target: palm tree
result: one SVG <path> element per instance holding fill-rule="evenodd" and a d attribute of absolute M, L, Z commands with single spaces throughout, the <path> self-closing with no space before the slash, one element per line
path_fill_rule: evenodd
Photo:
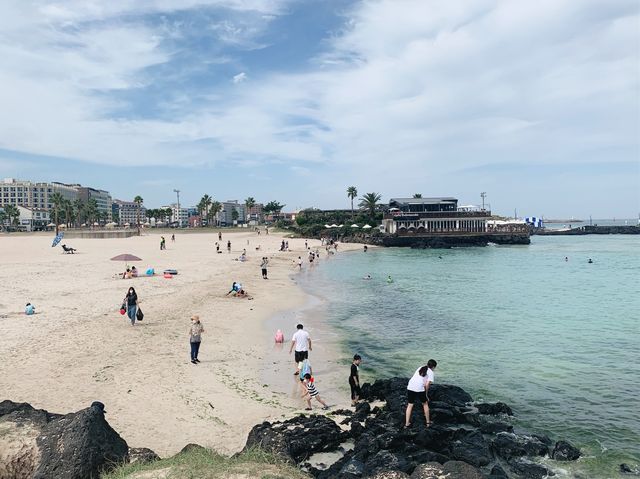
<path fill-rule="evenodd" d="M 210 225 L 212 223 L 212 219 L 216 217 L 219 212 L 222 211 L 222 205 L 220 202 L 213 200 L 209 208 L 208 213 L 208 220 Z"/>
<path fill-rule="evenodd" d="M 85 203 L 79 198 L 77 198 L 73 203 L 74 210 L 76 222 L 76 226 L 80 226 L 82 222 L 82 217 L 85 207 Z"/>
<path fill-rule="evenodd" d="M 420 193 L 415 193 L 414 195 L 413 193 L 413 198 L 416 199 L 422 198 L 422 194 Z"/>
<path fill-rule="evenodd" d="M 85 207 L 85 217 L 87 225 L 92 225 L 97 218 L 99 213 L 98 208 L 97 200 L 94 198 L 90 198 L 87 203 Z"/>
<path fill-rule="evenodd" d="M 141 204 L 143 203 L 143 199 L 141 196 L 137 195 L 134 199 L 134 201 L 137 205 L 137 233 L 139 237 L 140 235 L 140 222 Z"/>
<path fill-rule="evenodd" d="M 347 195 L 350 199 L 351 200 L 351 204 L 352 218 L 354 217 L 354 211 L 353 202 L 354 198 L 356 198 L 358 194 L 357 188 L 355 186 L 351 186 L 347 188 Z"/>
<path fill-rule="evenodd" d="M 248 197 L 245 201 L 246 214 L 246 218 L 244 219 L 248 220 L 250 217 L 250 211 L 256 204 L 256 200 L 252 197 Z"/>
<path fill-rule="evenodd" d="M 359 205 L 362 209 L 366 210 L 371 218 L 375 219 L 378 203 L 382 197 L 380 194 L 373 192 L 371 193 L 367 193 L 361 197 Z"/>
<path fill-rule="evenodd" d="M 64 212 L 65 216 L 65 224 L 70 228 L 71 224 L 73 218 L 73 214 L 74 208 L 73 204 L 70 200 L 65 198 L 62 203 L 62 208 Z"/>
<path fill-rule="evenodd" d="M 5 221 L 7 217 L 5 210 L 1 209 L 0 210 L 0 230 L 2 230 Z"/>
<path fill-rule="evenodd" d="M 19 225 L 19 221 L 20 213 L 19 209 L 16 206 L 12 205 L 7 205 L 5 206 L 4 207 L 4 211 L 6 216 L 9 220 L 10 225 L 17 226 Z"/>
<path fill-rule="evenodd" d="M 64 200 L 64 197 L 58 192 L 54 192 L 49 199 L 53 207 L 52 207 L 55 224 L 56 236 L 59 232 L 59 217 Z"/>
<path fill-rule="evenodd" d="M 209 209 L 211 206 L 213 201 L 209 194 L 204 194 L 201 200 L 203 206 L 205 219 L 206 218 L 208 218 Z"/>

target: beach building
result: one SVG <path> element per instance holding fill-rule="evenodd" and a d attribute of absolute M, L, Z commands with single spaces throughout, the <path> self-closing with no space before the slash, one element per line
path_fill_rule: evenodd
<path fill-rule="evenodd" d="M 471 205 L 458 206 L 458 199 L 451 197 L 435 197 L 431 198 L 392 198 L 389 202 L 388 211 L 384 214 L 381 231 L 396 239 L 389 239 L 389 243 L 414 244 L 424 240 L 443 239 L 452 244 L 456 244 L 464 242 L 505 242 L 521 244 L 528 244 L 530 233 L 528 225 L 524 222 L 513 222 L 497 221 L 492 218 L 491 212 L 488 208 Z"/>
<path fill-rule="evenodd" d="M 256 203 L 254 206 L 250 207 L 246 213 L 246 219 L 249 224 L 257 225 L 264 221 L 264 205 L 261 203 Z"/>
<path fill-rule="evenodd" d="M 52 208 L 51 197 L 56 193 L 60 193 L 63 198 L 73 201 L 78 197 L 77 185 L 71 185 L 55 182 L 50 183 L 44 182 L 37 182 L 17 180 L 12 178 L 6 178 L 0 185 L 0 206 L 9 205 L 48 210 Z"/>
<path fill-rule="evenodd" d="M 188 221 L 190 214 L 190 209 L 182 207 L 178 208 L 178 205 L 175 203 L 171 203 L 173 204 L 167 206 L 163 206 L 162 209 L 170 209 L 171 213 L 170 224 L 177 226 L 184 226 L 188 225 Z M 197 210 L 193 209 L 197 214 Z"/>
<path fill-rule="evenodd" d="M 90 199 L 92 199 L 96 201 L 98 213 L 102 215 L 106 215 L 107 222 L 112 221 L 112 205 L 113 201 L 111 196 L 108 191 L 87 187 L 78 186 L 77 188 L 78 198 L 87 204 Z"/>
<path fill-rule="evenodd" d="M 20 214 L 19 220 L 20 224 L 20 227 L 29 232 L 31 231 L 44 230 L 50 222 L 50 214 L 48 210 L 37 208 L 31 208 L 19 205 L 17 207 Z"/>
<path fill-rule="evenodd" d="M 222 210 L 216 214 L 216 220 L 220 226 L 228 226 L 240 224 L 245 222 L 246 215 L 245 210 L 246 210 L 245 205 L 238 202 L 238 200 L 230 200 L 222 202 Z"/>
<path fill-rule="evenodd" d="M 138 215 L 138 204 L 132 201 L 126 201 L 115 199 L 112 204 L 112 218 L 121 226 L 132 226 L 137 225 Z M 146 209 L 142 203 L 140 206 L 140 223 L 143 224 L 146 222 Z"/>

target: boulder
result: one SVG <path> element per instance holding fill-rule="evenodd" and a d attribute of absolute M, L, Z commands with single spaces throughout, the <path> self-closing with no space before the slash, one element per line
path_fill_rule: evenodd
<path fill-rule="evenodd" d="M 507 460 L 517 457 L 526 456 L 543 456 L 549 453 L 548 447 L 540 437 L 533 436 L 519 435 L 513 433 L 501 432 L 496 435 L 492 442 L 492 447 L 499 456 Z"/>
<path fill-rule="evenodd" d="M 128 455 L 130 464 L 144 464 L 153 462 L 159 460 L 160 458 L 153 450 L 146 448 L 129 448 Z"/>
<path fill-rule="evenodd" d="M 465 462 L 457 461 L 449 461 L 444 464 L 443 469 L 446 475 L 448 473 L 450 478 L 465 479 L 484 479 L 484 476 L 480 470 L 473 466 Z"/>
<path fill-rule="evenodd" d="M 374 455 L 368 458 L 365 463 L 365 474 L 373 475 L 379 472 L 393 470 L 405 472 L 408 472 L 412 467 L 410 463 L 405 456 L 385 450 L 381 450 Z"/>
<path fill-rule="evenodd" d="M 581 456 L 580 450 L 568 442 L 563 440 L 556 442 L 556 443 L 551 455 L 552 458 L 559 461 L 571 461 L 576 460 Z"/>
<path fill-rule="evenodd" d="M 326 416 L 318 415 L 305 416 L 301 415 L 283 422 L 273 424 L 266 422 L 256 426 L 250 431 L 244 450 L 254 447 L 260 447 L 285 459 L 299 463 L 316 452 L 336 450 L 342 441 L 341 429 L 335 422 Z"/>
<path fill-rule="evenodd" d="M 492 468 L 488 477 L 488 479 L 509 479 L 509 477 L 505 470 L 499 464 L 495 464 Z"/>
<path fill-rule="evenodd" d="M 478 410 L 480 414 L 489 415 L 494 415 L 505 414 L 509 416 L 513 416 L 513 412 L 511 408 L 506 404 L 501 402 L 495 403 L 479 403 L 474 405 Z"/>
<path fill-rule="evenodd" d="M 392 470 L 393 471 L 382 471 L 368 477 L 368 479 L 410 479 L 410 476 L 404 472 Z"/>
<path fill-rule="evenodd" d="M 125 441 L 110 427 L 105 418 L 104 404 L 95 401 L 90 407 L 68 415 L 52 414 L 42 410 L 38 410 L 26 403 L 15 403 L 11 401 L 1 401 L 0 406 L 0 477 L 15 479 L 29 478 L 38 479 L 54 478 L 61 479 L 70 479 L 98 477 L 101 472 L 107 471 L 128 460 L 128 447 Z"/>
<path fill-rule="evenodd" d="M 430 462 L 421 464 L 416 467 L 410 477 L 412 479 L 441 479 L 445 473 L 443 468 L 443 464 L 435 462 Z"/>
<path fill-rule="evenodd" d="M 633 474 L 634 472 L 632 468 L 627 464 L 625 463 L 623 463 L 619 465 L 619 469 L 620 473 L 625 474 Z"/>
<path fill-rule="evenodd" d="M 355 412 L 350 418 L 354 421 L 362 421 L 366 420 L 367 416 L 370 414 L 371 410 L 370 404 L 367 402 L 360 402 L 356 405 Z"/>
<path fill-rule="evenodd" d="M 364 472 L 364 463 L 352 457 L 340 470 L 339 477 L 343 478 L 347 478 L 351 477 L 358 478 L 362 476 Z"/>
<path fill-rule="evenodd" d="M 452 406 L 464 406 L 474 400 L 472 398 L 468 393 L 458 386 L 442 384 L 433 384 L 429 387 L 428 396 L 430 401 L 437 401 L 446 403 Z"/>
<path fill-rule="evenodd" d="M 189 443 L 182 448 L 178 454 L 180 454 L 188 452 L 195 450 L 199 450 L 203 451 L 207 449 L 206 448 L 200 445 L 192 443 Z"/>
<path fill-rule="evenodd" d="M 545 466 L 541 464 L 535 463 L 525 459 L 520 458 L 510 462 L 509 464 L 513 471 L 522 479 L 545 479 L 552 476 L 555 476 L 555 473 Z"/>
<path fill-rule="evenodd" d="M 484 466 L 489 464 L 491 460 L 491 456 L 488 445 L 481 432 L 477 431 L 473 431 L 465 435 L 460 439 L 453 443 L 452 451 L 452 455 L 454 458 L 476 466 Z"/>

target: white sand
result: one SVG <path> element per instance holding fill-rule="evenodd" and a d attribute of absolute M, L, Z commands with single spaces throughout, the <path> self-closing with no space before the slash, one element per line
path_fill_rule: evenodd
<path fill-rule="evenodd" d="M 35 407 L 65 413 L 88 407 L 93 400 L 105 402 L 108 422 L 134 447 L 150 447 L 162 456 L 173 454 L 192 441 L 225 453 L 240 451 L 252 426 L 264 420 L 278 420 L 305 407 L 296 388 L 288 341 L 300 316 L 297 311 L 310 301 L 290 277 L 297 272 L 293 262 L 300 254 L 305 260 L 304 239 L 289 239 L 291 253 L 277 252 L 282 237 L 245 231 L 223 232 L 222 254 L 215 254 L 216 231 L 194 234 L 178 234 L 174 244 L 166 233 L 167 251 L 159 251 L 159 233 L 124 239 L 69 239 L 64 242 L 78 249 L 77 255 L 63 255 L 60 247 L 51 248 L 52 235 L 0 235 L 0 359 L 0 399 L 29 402 Z M 311 358 L 315 374 L 326 373 L 318 389 L 333 406 L 346 407 L 350 403 L 344 387 L 349 365 L 336 365 L 335 336 L 320 319 L 307 325 L 315 342 Z M 179 275 L 170 280 L 160 276 L 127 280 L 115 279 L 113 275 L 124 270 L 124 264 L 108 260 L 121 253 L 131 253 L 144 259 L 134 264 L 143 272 L 150 265 L 158 272 L 166 268 L 177 268 Z M 130 284 L 136 288 L 146 318 L 132 327 L 118 309 Z M 191 314 L 199 314 L 205 328 L 198 366 L 190 363 L 188 334 Z M 224 297 L 234 280 L 241 282 L 254 300 Z M 287 341 L 283 348 L 274 348 L 272 326 L 282 327 Z M 270 257 L 269 280 L 262 280 L 259 266 L 262 255 Z M 34 303 L 38 314 L 29 317 L 22 313 L 27 302 Z M 246 247 L 249 261 L 242 263 L 232 260 Z M 226 252 L 226 240 L 232 241 L 232 255 Z M 341 245 L 340 251 L 361 247 L 357 245 Z M 309 240 L 309 246 L 319 246 L 321 242 Z M 323 251 L 321 261 L 329 260 Z"/>

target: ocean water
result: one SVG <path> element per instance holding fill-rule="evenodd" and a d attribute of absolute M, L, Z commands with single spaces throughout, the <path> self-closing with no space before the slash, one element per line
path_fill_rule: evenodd
<path fill-rule="evenodd" d="M 530 246 L 495 246 L 441 250 L 418 250 L 391 248 L 339 254 L 320 261 L 313 272 L 302 276 L 301 285 L 326 300 L 323 313 L 342 333 L 345 358 L 358 351 L 363 357 L 362 380 L 398 375 L 409 376 L 430 358 L 437 359 L 436 381 L 461 385 L 478 400 L 507 402 L 516 412 L 516 428 L 549 435 L 554 439 L 566 438 L 586 453 L 576 464 L 561 464 L 560 474 L 571 477 L 618 477 L 618 465 L 624 461 L 637 469 L 640 459 L 640 237 L 613 235 L 570 237 L 533 237 Z M 361 279 L 370 273 L 372 280 Z"/>

